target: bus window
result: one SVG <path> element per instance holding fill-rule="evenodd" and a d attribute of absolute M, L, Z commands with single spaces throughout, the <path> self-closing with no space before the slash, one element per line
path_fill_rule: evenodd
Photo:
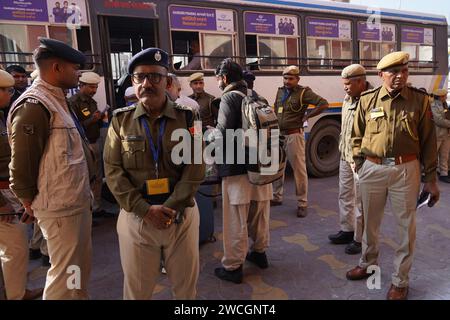
<path fill-rule="evenodd" d="M 351 63 L 352 55 L 351 22 L 346 20 L 315 18 L 307 18 L 307 38 L 308 68 L 311 70 L 325 70 L 342 69 L 346 66 Z"/>
<path fill-rule="evenodd" d="M 375 70 L 378 62 L 382 57 L 396 50 L 395 25 L 391 24 L 368 24 L 365 22 L 358 22 L 358 35 L 360 59 L 360 63 L 368 70 Z"/>
<path fill-rule="evenodd" d="M 210 34 L 202 33 L 202 51 L 204 56 L 202 65 L 204 66 L 204 69 L 215 69 L 220 63 L 225 58 L 233 56 L 233 35 L 214 34 Z"/>
<path fill-rule="evenodd" d="M 169 8 L 169 12 L 173 61 L 174 68 L 178 70 L 201 70 L 206 69 L 208 70 L 215 69 L 223 58 L 235 56 L 235 15 L 233 11 L 229 10 L 171 5 Z"/>
<path fill-rule="evenodd" d="M 294 16 L 255 12 L 245 12 L 244 21 L 245 19 L 246 47 L 246 54 L 247 58 L 246 63 L 247 67 L 252 70 L 256 69 L 265 70 L 282 70 L 288 64 L 298 65 L 299 61 L 296 57 L 298 57 L 298 19 Z"/>
<path fill-rule="evenodd" d="M 434 62 L 434 33 L 432 28 L 424 28 L 418 27 L 406 26 L 402 28 L 402 51 L 407 51 L 410 55 L 410 70 L 425 72 L 433 72 Z"/>
<path fill-rule="evenodd" d="M 5 66 L 11 64 L 19 64 L 23 63 L 25 68 L 29 71 L 34 71 L 31 54 L 35 48 L 39 46 L 38 37 L 42 36 L 46 37 L 47 35 L 45 26 L 39 25 L 28 25 L 6 24 L 0 24 L 0 61 L 5 62 Z"/>

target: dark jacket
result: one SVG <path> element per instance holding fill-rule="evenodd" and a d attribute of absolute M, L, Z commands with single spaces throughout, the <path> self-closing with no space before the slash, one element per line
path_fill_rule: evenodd
<path fill-rule="evenodd" d="M 222 132 L 223 140 L 223 149 L 224 162 L 226 162 L 227 151 L 226 148 L 227 143 L 226 138 L 226 129 L 242 129 L 242 104 L 243 96 L 233 91 L 239 91 L 246 95 L 247 95 L 247 87 L 245 81 L 241 81 L 231 84 L 224 89 L 223 94 L 221 98 L 216 129 L 217 128 Z M 237 164 L 238 157 L 237 156 L 237 152 L 238 148 L 236 139 L 234 137 L 234 164 L 223 164 L 219 165 L 219 173 L 220 177 L 234 176 L 238 175 L 247 174 L 246 164 Z"/>

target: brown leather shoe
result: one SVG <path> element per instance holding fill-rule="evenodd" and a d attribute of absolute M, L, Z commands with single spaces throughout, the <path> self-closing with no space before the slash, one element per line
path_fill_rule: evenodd
<path fill-rule="evenodd" d="M 401 288 L 396 286 L 392 284 L 387 294 L 387 300 L 407 300 L 408 292 L 408 287 L 403 287 Z"/>
<path fill-rule="evenodd" d="M 40 297 L 42 296 L 44 289 L 42 288 L 32 290 L 26 289 L 24 296 L 23 296 L 22 300 L 35 300 Z"/>
<path fill-rule="evenodd" d="M 298 207 L 297 212 L 297 217 L 302 218 L 306 217 L 308 214 L 307 208 L 305 207 Z"/>
<path fill-rule="evenodd" d="M 359 266 L 356 266 L 356 267 L 350 270 L 346 273 L 346 278 L 349 280 L 361 280 L 367 278 L 371 276 L 371 273 L 367 273 L 367 269 L 363 268 Z"/>

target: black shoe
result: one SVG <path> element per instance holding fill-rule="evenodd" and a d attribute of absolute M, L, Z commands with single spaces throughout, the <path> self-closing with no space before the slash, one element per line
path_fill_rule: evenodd
<path fill-rule="evenodd" d="M 260 253 L 253 251 L 251 253 L 247 254 L 246 259 L 247 260 L 253 263 L 262 269 L 266 269 L 269 267 L 267 257 L 265 253 L 266 252 Z"/>
<path fill-rule="evenodd" d="M 223 267 L 217 268 L 215 270 L 215 275 L 222 280 L 229 281 L 238 284 L 242 283 L 243 275 L 243 270 L 242 265 L 237 269 L 232 271 L 228 271 L 224 268 Z"/>
<path fill-rule="evenodd" d="M 45 255 L 42 255 L 42 266 L 45 267 L 49 267 L 51 266 L 49 256 Z"/>
<path fill-rule="evenodd" d="M 41 255 L 40 249 L 29 249 L 29 259 L 32 260 L 36 260 L 40 258 L 41 258 L 42 254 Z"/>
<path fill-rule="evenodd" d="M 352 242 L 354 237 L 354 232 L 348 232 L 340 231 L 336 234 L 333 234 L 328 236 L 329 240 L 334 244 L 348 244 Z"/>
<path fill-rule="evenodd" d="M 345 253 L 351 255 L 360 254 L 362 250 L 362 245 L 360 242 L 352 241 L 351 243 L 347 245 L 345 249 Z"/>
<path fill-rule="evenodd" d="M 450 183 L 450 177 L 448 176 L 439 176 L 439 180 L 446 183 Z"/>

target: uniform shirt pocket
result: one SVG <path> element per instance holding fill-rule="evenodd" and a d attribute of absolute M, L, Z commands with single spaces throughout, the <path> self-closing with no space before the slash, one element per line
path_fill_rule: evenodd
<path fill-rule="evenodd" d="M 122 156 L 124 168 L 131 169 L 138 169 L 143 168 L 144 159 L 145 151 L 145 140 L 143 136 L 127 136 L 121 140 L 122 152 Z"/>

